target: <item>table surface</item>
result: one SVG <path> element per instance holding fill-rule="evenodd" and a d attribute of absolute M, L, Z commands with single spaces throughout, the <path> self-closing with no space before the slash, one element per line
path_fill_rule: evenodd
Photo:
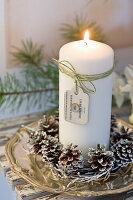
<path fill-rule="evenodd" d="M 3 200 L 31 200 L 29 199 L 40 200 L 48 199 L 57 200 L 84 200 L 82 199 L 95 200 L 133 200 L 133 190 L 121 194 L 104 196 L 100 197 L 88 197 L 84 198 L 78 197 L 74 197 L 62 194 L 48 194 L 47 192 L 40 189 L 28 183 L 27 182 L 12 171 L 11 172 L 10 166 L 7 160 L 6 159 L 4 149 L 6 143 L 9 139 L 17 130 L 22 124 L 25 125 L 37 120 L 41 118 L 43 114 L 44 113 L 34 113 L 36 114 L 29 115 L 13 118 L 2 120 L 1 119 L 0 128 L 0 196 L 1 194 L 0 199 Z M 130 114 L 130 106 L 125 106 L 121 108 L 123 109 L 112 108 L 112 113 L 116 114 L 118 118 L 120 118 L 128 122 L 128 117 Z"/>

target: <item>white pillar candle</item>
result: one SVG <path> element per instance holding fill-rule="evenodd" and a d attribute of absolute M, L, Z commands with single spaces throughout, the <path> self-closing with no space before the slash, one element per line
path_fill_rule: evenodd
<path fill-rule="evenodd" d="M 82 125 L 69 122 L 65 120 L 64 115 L 64 94 L 67 90 L 71 90 L 75 87 L 74 80 L 70 77 L 64 73 L 60 72 L 59 79 L 59 118 L 60 116 L 59 125 L 59 138 L 61 143 L 65 146 L 71 143 L 79 146 L 78 147 L 83 153 L 85 156 L 88 152 L 88 148 L 92 147 L 96 148 L 97 144 L 106 144 L 107 148 L 109 144 L 110 132 L 111 103 L 112 97 L 112 74 L 105 78 L 93 81 L 96 88 L 96 93 L 92 94 L 88 94 L 89 96 L 89 105 L 88 120 L 87 124 Z M 69 61 L 74 67 L 77 73 L 84 74 L 88 75 L 88 74 L 92 75 L 94 74 L 103 73 L 111 69 L 113 65 L 114 61 L 114 53 L 111 47 L 105 44 L 98 42 L 90 40 L 86 41 L 82 40 L 80 41 L 71 42 L 65 45 L 60 49 L 59 58 L 60 61 L 65 60 Z M 86 82 L 86 84 L 90 89 L 90 84 Z"/>

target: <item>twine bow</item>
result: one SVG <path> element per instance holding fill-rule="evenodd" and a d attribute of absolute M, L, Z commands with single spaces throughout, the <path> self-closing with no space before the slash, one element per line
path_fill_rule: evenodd
<path fill-rule="evenodd" d="M 96 88 L 94 84 L 93 85 L 92 81 L 104 78 L 108 76 L 113 72 L 115 65 L 113 65 L 113 67 L 109 70 L 106 72 L 98 74 L 90 75 L 86 75 L 77 73 L 74 67 L 69 61 L 65 60 L 60 61 L 55 59 L 52 59 L 59 64 L 58 67 L 61 72 L 69 76 L 74 79 L 74 80 L 76 87 L 76 92 L 78 92 L 78 86 L 86 93 L 96 93 Z M 92 89 L 88 88 L 84 83 L 85 82 L 87 82 L 85 81 L 89 82 L 92 87 Z"/>

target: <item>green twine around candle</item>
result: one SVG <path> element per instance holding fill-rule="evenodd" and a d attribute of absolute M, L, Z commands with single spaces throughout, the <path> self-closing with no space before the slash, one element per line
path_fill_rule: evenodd
<path fill-rule="evenodd" d="M 77 90 L 78 85 L 85 93 L 94 93 L 92 94 L 96 93 L 96 88 L 94 84 L 91 82 L 93 81 L 108 77 L 110 75 L 111 75 L 115 67 L 115 64 L 113 64 L 112 68 L 109 70 L 103 73 L 96 74 L 92 75 L 81 74 L 77 73 L 74 67 L 69 61 L 65 60 L 60 61 L 55 59 L 52 59 L 59 64 L 58 67 L 61 72 L 67 75 L 73 79 L 74 79 L 76 87 L 76 92 Z M 92 85 L 93 89 L 88 88 L 84 83 L 84 82 L 88 82 Z"/>

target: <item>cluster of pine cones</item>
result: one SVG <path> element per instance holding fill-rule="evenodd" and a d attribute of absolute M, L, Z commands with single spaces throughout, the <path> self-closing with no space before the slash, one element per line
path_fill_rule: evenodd
<path fill-rule="evenodd" d="M 42 156 L 42 161 L 45 162 L 47 161 L 52 163 L 56 166 L 57 164 L 65 173 L 70 174 L 79 170 L 84 167 L 83 166 L 83 158 L 82 153 L 78 150 L 76 145 L 71 145 L 73 144 L 68 145 L 68 147 L 63 149 L 62 145 L 59 141 L 59 119 L 58 115 L 54 116 L 48 116 L 50 117 L 45 116 L 39 121 L 38 126 L 38 130 L 34 132 L 35 131 L 30 131 L 29 134 L 29 142 L 32 146 L 32 149 L 34 153 L 43 155 Z"/>
<path fill-rule="evenodd" d="M 32 150 L 37 154 L 42 154 L 43 161 L 46 161 L 51 162 L 57 164 L 58 162 L 58 158 L 60 155 L 62 151 L 62 146 L 59 142 L 58 135 L 59 137 L 59 120 L 58 116 L 54 115 L 56 116 L 52 116 L 46 117 L 48 116 L 43 116 L 43 120 L 42 118 L 38 123 L 38 130 L 34 132 L 32 131 L 30 131 L 29 138 L 29 142 L 32 146 Z"/>
<path fill-rule="evenodd" d="M 59 141 L 59 115 L 49 116 L 49 117 L 45 116 L 39 121 L 38 126 L 38 131 L 30 131 L 29 138 L 30 136 L 29 142 L 32 146 L 34 153 L 42 155 L 42 161 L 46 162 L 46 161 L 50 162 L 61 169 L 67 174 L 73 174 L 81 172 L 81 173 L 87 171 L 83 169 L 88 169 L 95 174 L 100 174 L 105 172 L 109 173 L 117 167 L 122 167 L 126 166 L 133 161 L 133 134 L 129 128 L 121 127 L 120 131 L 118 131 L 118 124 L 115 116 L 112 114 L 111 121 L 111 130 L 110 151 L 105 151 L 105 146 L 97 145 L 97 149 L 89 148 L 88 159 L 88 165 L 84 167 L 84 160 L 81 151 L 78 150 L 76 145 L 69 144 L 65 149 Z"/>

